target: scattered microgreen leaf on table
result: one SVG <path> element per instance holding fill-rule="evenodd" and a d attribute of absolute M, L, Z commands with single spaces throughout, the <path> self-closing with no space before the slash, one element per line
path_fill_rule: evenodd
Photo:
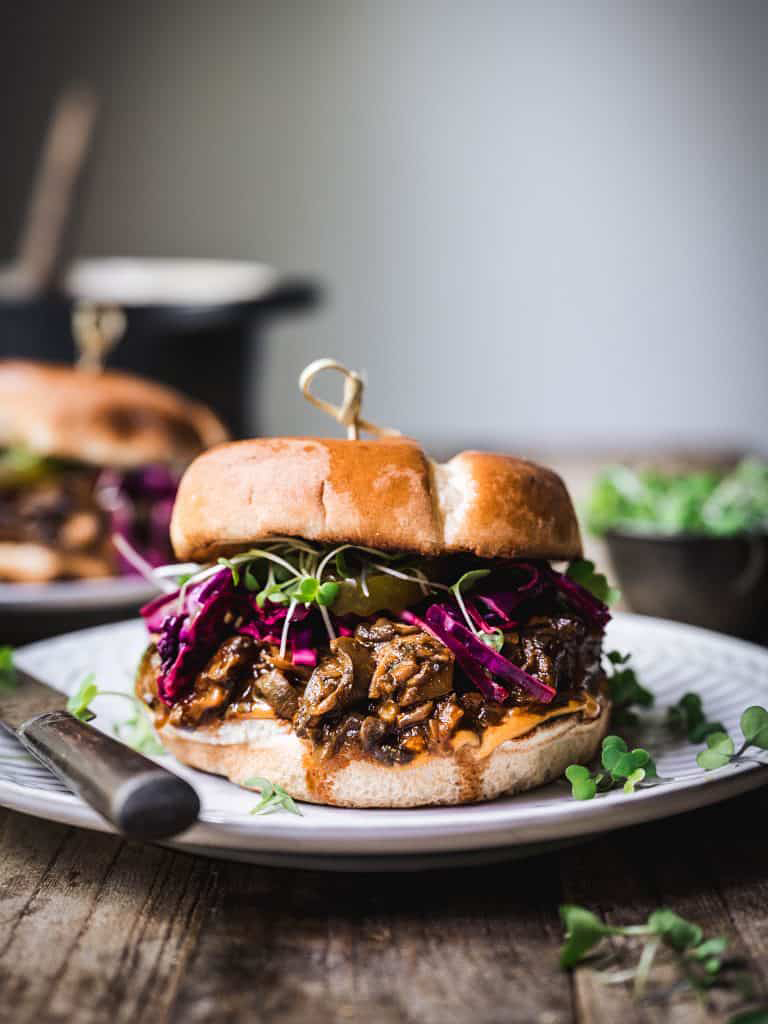
<path fill-rule="evenodd" d="M 749 1010 L 744 1012 L 740 1012 L 729 1018 L 727 1024 L 768 1024 L 768 1006 Z"/>
<path fill-rule="evenodd" d="M 634 994 L 638 999 L 644 995 L 656 957 L 662 953 L 674 963 L 680 976 L 679 986 L 685 986 L 702 996 L 715 986 L 727 987 L 731 983 L 730 968 L 739 965 L 742 984 L 745 977 L 743 966 L 725 960 L 728 943 L 723 936 L 704 938 L 700 927 L 666 907 L 653 911 L 642 925 L 618 926 L 608 925 L 587 908 L 575 905 L 564 905 L 559 908 L 565 931 L 565 941 L 560 952 L 560 966 L 565 969 L 572 969 L 585 961 L 609 937 L 617 941 L 621 947 L 638 948 L 640 954 L 634 967 L 612 974 L 602 969 L 599 976 L 606 984 L 632 981 Z M 625 953 L 626 949 L 615 951 Z"/>
<path fill-rule="evenodd" d="M 244 785 L 259 790 L 261 798 L 259 803 L 249 813 L 256 815 L 270 814 L 282 810 L 296 815 L 303 816 L 301 812 L 290 795 L 279 785 L 261 777 L 254 777 L 245 781 Z"/>
<path fill-rule="evenodd" d="M 565 928 L 565 940 L 560 953 L 560 966 L 565 969 L 571 968 L 583 960 L 604 938 L 618 933 L 617 929 L 604 924 L 595 914 L 583 907 L 576 905 L 563 905 L 558 909 Z"/>

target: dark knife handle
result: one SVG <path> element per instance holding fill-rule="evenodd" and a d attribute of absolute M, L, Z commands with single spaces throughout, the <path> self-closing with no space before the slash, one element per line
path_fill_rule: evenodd
<path fill-rule="evenodd" d="M 20 727 L 17 734 L 27 749 L 93 808 L 130 839 L 159 839 L 174 836 L 191 826 L 197 819 L 200 808 L 199 797 L 190 784 L 117 740 L 80 721 L 66 711 L 54 711 L 34 717 Z"/>

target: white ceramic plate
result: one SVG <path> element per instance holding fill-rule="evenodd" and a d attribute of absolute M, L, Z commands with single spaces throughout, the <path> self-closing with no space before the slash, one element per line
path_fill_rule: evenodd
<path fill-rule="evenodd" d="M 55 612 L 64 611 L 74 613 L 92 611 L 100 608 L 113 610 L 123 608 L 127 611 L 149 601 L 158 594 L 157 588 L 142 578 L 135 576 L 109 578 L 24 584 L 16 583 L 0 583 L 0 611 L 27 612 Z"/>
<path fill-rule="evenodd" d="M 258 797 L 218 778 L 179 766 L 169 757 L 160 760 L 192 781 L 201 795 L 203 809 L 199 823 L 174 844 L 198 852 L 263 863 L 341 869 L 439 866 L 458 856 L 468 862 L 530 851 L 544 843 L 557 843 L 690 810 L 754 788 L 768 781 L 768 768 L 747 762 L 704 774 L 694 762 L 698 748 L 671 738 L 662 723 L 666 707 L 692 688 L 702 695 L 707 713 L 737 735 L 739 714 L 750 704 L 768 705 L 768 650 L 705 630 L 647 617 L 618 614 L 608 628 L 607 647 L 631 652 L 642 682 L 656 693 L 656 709 L 649 714 L 640 739 L 655 752 L 660 775 L 671 781 L 627 796 L 620 789 L 587 802 L 573 801 L 568 785 L 557 782 L 527 794 L 469 806 L 404 810 L 350 810 L 302 804 L 302 817 L 282 812 L 263 817 L 249 814 Z M 87 672 L 94 672 L 101 687 L 129 691 L 137 658 L 146 640 L 141 622 L 131 621 L 72 633 L 24 647 L 16 653 L 19 664 L 64 691 L 72 692 Z M 49 819 L 89 828 L 108 830 L 106 823 L 32 761 L 20 755 L 14 739 L 0 739 L 0 804 Z M 100 698 L 94 705 L 97 726 L 108 731 L 131 711 L 121 698 Z"/>

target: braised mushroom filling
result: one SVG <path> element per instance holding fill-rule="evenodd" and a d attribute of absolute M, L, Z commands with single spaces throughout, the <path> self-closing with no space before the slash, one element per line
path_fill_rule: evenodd
<path fill-rule="evenodd" d="M 0 449 L 0 542 L 37 544 L 67 554 L 90 556 L 89 564 L 94 575 L 109 575 L 123 568 L 110 542 L 111 533 L 118 532 L 151 564 L 162 564 L 170 554 L 168 527 L 177 480 L 165 467 L 154 466 L 128 471 L 95 468 L 75 462 L 43 457 L 21 449 Z"/>
<path fill-rule="evenodd" d="M 490 699 L 478 690 L 455 654 L 444 643 L 420 627 L 388 616 L 366 618 L 319 650 L 315 666 L 302 665 L 281 654 L 278 646 L 241 633 L 225 637 L 195 673 L 190 690 L 169 706 L 159 695 L 158 682 L 163 672 L 163 660 L 156 644 L 147 649 L 137 677 L 137 694 L 152 707 L 158 727 L 167 723 L 180 728 L 197 728 L 244 718 L 272 716 L 291 724 L 297 735 L 310 742 L 321 757 L 365 756 L 387 764 L 405 764 L 422 752 L 447 749 L 457 733 L 468 731 L 480 737 L 486 728 L 502 723 L 512 710 L 524 708 L 534 716 L 546 714 L 579 696 L 598 693 L 603 676 L 600 663 L 602 630 L 574 613 L 553 607 L 547 615 L 540 606 L 525 622 L 504 631 L 500 655 L 553 690 L 555 696 L 546 704 L 534 700 L 520 687 L 511 688 L 504 702 Z M 224 630 L 237 628 L 237 616 L 221 624 Z"/>
<path fill-rule="evenodd" d="M 66 550 L 94 550 L 104 541 L 107 530 L 106 515 L 95 500 L 94 491 L 96 472 L 86 470 L 66 469 L 31 482 L 23 487 L 3 485 L 0 480 L 0 540 L 43 544 Z"/>

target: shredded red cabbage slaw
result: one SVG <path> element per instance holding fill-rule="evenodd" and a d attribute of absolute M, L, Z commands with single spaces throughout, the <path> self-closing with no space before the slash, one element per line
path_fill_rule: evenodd
<path fill-rule="evenodd" d="M 169 532 L 172 510 L 178 484 L 178 476 L 168 467 L 161 465 L 151 465 L 132 470 L 103 469 L 99 475 L 96 485 L 96 498 L 108 516 L 110 534 L 120 536 L 152 567 L 160 566 L 167 562 L 171 554 Z M 124 574 L 136 573 L 136 567 L 119 550 L 118 554 L 120 572 Z"/>
<path fill-rule="evenodd" d="M 166 705 L 172 705 L 189 693 L 197 673 L 201 670 L 225 635 L 248 634 L 261 643 L 276 645 L 295 665 L 316 666 L 322 646 L 328 647 L 329 637 L 350 635 L 361 618 L 352 615 L 336 616 L 331 608 L 311 601 L 304 603 L 275 594 L 280 603 L 253 592 L 243 580 L 247 560 L 242 567 L 230 564 L 205 570 L 173 593 L 160 595 L 141 610 L 148 630 L 156 639 L 161 668 L 157 691 Z M 610 618 L 608 607 L 582 586 L 542 562 L 510 562 L 504 569 L 504 587 L 495 584 L 493 572 L 458 603 L 450 587 L 438 584 L 439 593 L 426 595 L 419 604 L 400 613 L 400 618 L 429 632 L 453 652 L 459 669 L 487 699 L 503 703 L 521 691 L 537 702 L 550 703 L 557 691 L 520 668 L 484 640 L 517 627 L 529 617 L 531 604 L 543 596 L 558 595 L 565 605 L 601 632 Z"/>

